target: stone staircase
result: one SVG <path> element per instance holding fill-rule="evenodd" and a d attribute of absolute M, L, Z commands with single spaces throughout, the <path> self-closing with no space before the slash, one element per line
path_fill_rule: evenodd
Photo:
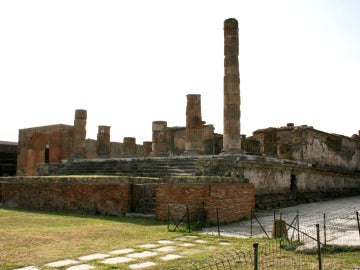
<path fill-rule="evenodd" d="M 185 176 L 193 176 L 196 172 L 196 157 L 178 157 L 174 158 L 170 157 L 162 158 L 155 157 L 153 158 L 140 158 L 106 159 L 79 160 L 67 161 L 60 164 L 42 164 L 39 170 L 39 175 L 47 175 L 51 176 L 58 175 L 114 175 L 133 176 L 156 177 Z"/>

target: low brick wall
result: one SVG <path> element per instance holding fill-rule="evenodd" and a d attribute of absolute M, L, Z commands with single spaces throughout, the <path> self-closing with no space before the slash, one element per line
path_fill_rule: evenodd
<path fill-rule="evenodd" d="M 156 204 L 157 202 L 156 215 L 157 219 L 164 220 L 168 219 L 168 211 L 170 207 L 173 218 L 181 218 L 184 214 L 188 205 L 191 217 L 204 210 L 206 222 L 217 223 L 217 208 L 220 222 L 225 223 L 237 221 L 243 218 L 251 216 L 251 211 L 255 206 L 255 190 L 253 184 L 239 183 L 165 183 L 158 185 L 156 196 Z"/>
<path fill-rule="evenodd" d="M 250 211 L 255 205 L 255 190 L 253 184 L 239 183 L 234 179 L 214 177 L 171 179 L 151 179 L 111 177 L 102 177 L 58 177 L 0 178 L 0 200 L 4 207 L 34 210 L 57 211 L 76 213 L 111 215 L 123 215 L 132 210 L 132 206 L 142 199 L 143 194 L 135 194 L 137 186 L 148 186 L 151 190 L 155 190 L 154 198 L 156 209 L 154 209 L 157 220 L 167 220 L 168 206 L 172 204 L 175 216 L 182 216 L 187 206 L 191 205 L 191 212 L 205 211 L 205 222 L 216 223 L 217 208 L 221 223 L 226 223 L 239 220 L 250 215 Z M 148 199 L 152 199 L 151 191 Z"/>
<path fill-rule="evenodd" d="M 122 215 L 128 211 L 130 206 L 130 184 L 125 182 L 118 183 L 106 181 L 88 181 L 65 178 L 59 179 L 42 179 L 38 178 L 32 179 L 31 178 L 24 181 L 23 179 L 17 179 L 0 183 L 1 199 L 4 207 L 34 210 L 57 211 L 62 211 L 76 213 L 94 214 L 115 215 Z"/>

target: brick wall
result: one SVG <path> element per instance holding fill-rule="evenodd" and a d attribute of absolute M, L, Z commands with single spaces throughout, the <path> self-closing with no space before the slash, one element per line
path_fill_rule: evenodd
<path fill-rule="evenodd" d="M 80 182 L 73 179 L 69 181 L 64 180 L 44 181 L 34 180 L 6 182 L 0 184 L 1 197 L 4 207 L 35 210 L 56 211 L 63 211 L 75 213 L 95 214 L 116 215 L 122 215 L 127 212 L 130 206 L 130 183 L 87 182 Z"/>
<path fill-rule="evenodd" d="M 253 184 L 235 183 L 174 183 L 172 184 L 159 184 L 156 194 L 156 205 L 157 203 L 156 215 L 157 219 L 166 220 L 168 213 L 168 205 L 170 207 L 174 218 L 180 218 L 186 212 L 186 206 L 189 206 L 189 210 L 191 215 L 201 211 L 202 207 L 205 211 L 206 222 L 216 223 L 216 210 L 218 207 L 219 220 L 223 223 L 237 221 L 251 214 L 251 209 L 255 207 L 255 190 Z"/>

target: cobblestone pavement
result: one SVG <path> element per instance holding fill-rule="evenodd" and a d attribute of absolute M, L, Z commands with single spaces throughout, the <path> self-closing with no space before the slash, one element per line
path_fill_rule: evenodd
<path fill-rule="evenodd" d="M 303 231 L 313 236 L 316 236 L 316 224 L 320 225 L 321 230 L 325 229 L 324 222 L 325 219 L 326 232 L 329 234 L 325 237 L 334 244 L 353 246 L 360 246 L 360 237 L 356 212 L 360 212 L 360 196 L 344 198 L 333 200 L 305 204 L 274 210 L 255 212 L 255 217 L 252 221 L 248 220 L 220 226 L 220 234 L 224 236 L 243 237 L 251 237 L 249 236 L 264 237 L 267 233 L 270 237 L 273 226 L 274 219 L 281 219 L 294 226 L 296 221 L 296 216 L 299 216 L 299 225 L 300 231 Z M 214 234 L 218 234 L 218 227 L 212 227 L 201 230 L 203 233 Z"/>

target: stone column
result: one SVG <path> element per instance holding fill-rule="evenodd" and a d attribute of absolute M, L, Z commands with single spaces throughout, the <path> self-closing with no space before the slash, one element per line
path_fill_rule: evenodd
<path fill-rule="evenodd" d="M 164 156 L 168 155 L 168 150 L 167 129 L 167 122 L 165 121 L 153 121 L 152 124 L 152 149 L 151 156 Z"/>
<path fill-rule="evenodd" d="M 108 158 L 110 155 L 110 126 L 98 126 L 98 130 L 96 146 L 96 153 L 97 157 L 99 157 Z"/>
<path fill-rule="evenodd" d="M 185 146 L 185 154 L 192 155 L 200 154 L 202 147 L 202 127 L 203 125 L 201 113 L 201 95 L 195 94 L 189 94 L 187 96 L 186 119 L 186 123 Z"/>
<path fill-rule="evenodd" d="M 204 125 L 203 128 L 202 132 L 203 136 L 203 140 L 202 147 L 203 147 L 202 152 L 206 155 L 214 155 L 215 153 L 215 142 L 214 131 L 215 129 L 213 125 L 211 124 L 207 125 Z"/>
<path fill-rule="evenodd" d="M 143 144 L 143 156 L 146 157 L 150 156 L 150 154 L 152 150 L 152 142 L 148 141 L 144 141 Z"/>
<path fill-rule="evenodd" d="M 86 129 L 87 111 L 85 110 L 77 109 L 75 112 L 73 140 L 73 157 L 76 158 L 84 158 L 85 156 L 85 147 L 86 133 Z"/>
<path fill-rule="evenodd" d="M 132 137 L 124 137 L 123 142 L 123 155 L 126 156 L 135 156 L 136 154 L 136 138 Z"/>
<path fill-rule="evenodd" d="M 224 21 L 224 27 L 224 123 L 223 146 L 223 153 L 239 153 L 241 150 L 240 127 L 240 87 L 239 64 L 238 58 L 239 50 L 238 23 L 236 19 L 231 18 Z"/>

